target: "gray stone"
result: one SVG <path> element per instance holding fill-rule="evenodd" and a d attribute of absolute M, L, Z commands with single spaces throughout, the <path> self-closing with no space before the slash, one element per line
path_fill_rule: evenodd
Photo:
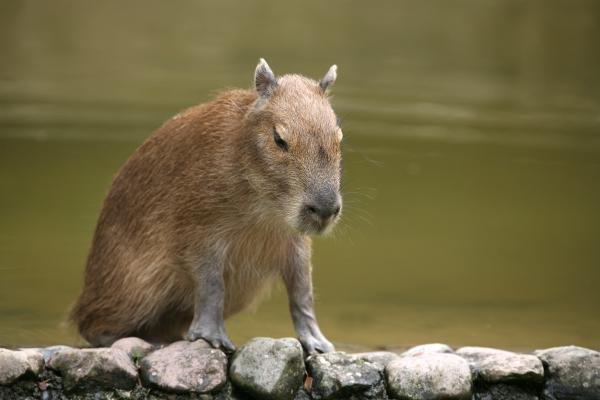
<path fill-rule="evenodd" d="M 540 397 L 531 391 L 516 385 L 499 383 L 501 384 L 495 384 L 473 395 L 473 400 L 540 400 Z"/>
<path fill-rule="evenodd" d="M 430 353 L 407 357 L 401 357 L 391 362 L 386 368 L 386 373 L 389 390 L 394 397 L 409 400 L 433 400 L 437 399 L 454 400 L 470 399 L 472 387 L 471 373 L 468 362 L 457 355 L 444 353 Z"/>
<path fill-rule="evenodd" d="M 44 361 L 42 355 L 34 349 L 25 349 L 16 351 L 0 348 L 0 385 L 6 385 L 11 384 L 19 379 L 28 376 L 36 376 L 41 373 L 44 367 Z"/>
<path fill-rule="evenodd" d="M 147 385 L 163 390 L 173 392 L 184 392 L 207 393 L 214 392 L 223 386 L 226 382 L 227 362 L 227 357 L 222 351 L 212 348 L 201 339 L 193 342 L 183 341 L 176 342 L 153 352 L 140 360 L 140 374 L 143 382 Z"/>
<path fill-rule="evenodd" d="M 383 377 L 379 367 L 375 364 L 340 352 L 333 352 L 311 356 L 306 360 L 309 373 L 313 380 L 312 387 L 312 394 L 315 399 L 335 399 L 339 398 L 348 399 L 387 399 Z"/>
<path fill-rule="evenodd" d="M 454 353 L 453 349 L 449 346 L 445 344 L 437 343 L 430 344 L 425 344 L 416 346 L 409 349 L 401 354 L 401 356 L 416 356 L 424 354 L 450 353 Z"/>
<path fill-rule="evenodd" d="M 136 361 L 142 358 L 152 351 L 154 348 L 151 344 L 139 338 L 135 337 L 129 337 L 127 338 L 123 338 L 113 343 L 111 347 L 122 350 L 133 360 Z"/>
<path fill-rule="evenodd" d="M 105 348 L 94 348 L 92 349 L 68 349 L 55 352 L 48 361 L 48 366 L 59 373 L 63 378 L 63 385 L 66 390 L 101 389 L 120 389 L 129 390 L 134 388 L 137 382 L 138 376 L 136 368 L 125 352 L 117 349 Z"/>
<path fill-rule="evenodd" d="M 490 348 L 480 347 L 464 347 L 457 350 L 456 354 L 466 359 L 469 363 L 475 379 L 490 383 L 509 382 L 521 382 L 540 383 L 543 379 L 544 375 L 544 371 L 542 363 L 535 355 L 519 354 L 507 351 Z"/>
<path fill-rule="evenodd" d="M 223 387 L 219 389 L 218 393 L 212 395 L 208 394 L 200 395 L 206 397 L 212 400 L 248 400 L 248 398 L 239 393 L 235 393 L 233 386 L 229 380 Z"/>
<path fill-rule="evenodd" d="M 596 351 L 576 346 L 567 346 L 565 347 L 557 347 L 544 350 L 539 350 L 534 353 L 543 361 L 546 372 L 544 391 L 545 397 L 549 400 L 596 400 L 600 399 L 600 353 Z"/>
<path fill-rule="evenodd" d="M 53 345 L 55 346 L 50 346 L 45 348 L 41 348 L 35 349 L 42 353 L 42 355 L 45 363 L 48 363 L 49 359 L 56 353 L 60 351 L 73 350 L 77 350 L 74 348 L 69 346 L 63 345 Z"/>
<path fill-rule="evenodd" d="M 302 390 L 299 390 L 294 398 L 294 400 L 311 400 L 311 398 L 309 394 L 304 389 L 300 389 Z"/>
<path fill-rule="evenodd" d="M 388 363 L 392 361 L 399 357 L 396 353 L 391 352 L 387 351 L 374 351 L 376 352 L 371 352 L 355 353 L 350 355 L 353 359 L 367 361 L 372 363 L 377 366 L 379 370 L 383 372 Z"/>
<path fill-rule="evenodd" d="M 293 399 L 302 385 L 305 371 L 304 367 L 302 346 L 298 340 L 291 338 L 276 339 L 268 338 L 254 338 L 240 348 L 233 356 L 230 369 L 230 377 L 233 383 L 243 391 L 258 399 L 272 400 L 287 399 Z"/>

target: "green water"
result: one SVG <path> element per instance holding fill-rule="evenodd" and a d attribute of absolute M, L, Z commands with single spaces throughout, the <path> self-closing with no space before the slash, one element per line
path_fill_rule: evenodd
<path fill-rule="evenodd" d="M 164 2 L 74 1 L 0 1 L 0 345 L 78 343 L 78 337 L 63 321 L 80 288 L 85 259 L 100 206 L 114 173 L 130 154 L 161 122 L 181 109 L 210 98 L 216 89 L 249 86 L 257 59 L 265 56 L 276 73 L 297 72 L 320 78 L 334 62 L 340 67 L 332 102 L 345 122 L 345 209 L 342 223 L 330 238 L 317 239 L 314 254 L 318 317 L 327 336 L 341 347 L 396 348 L 433 341 L 524 349 L 573 344 L 600 349 L 600 1 L 487 1 L 279 2 Z M 229 333 L 238 344 L 253 336 L 293 336 L 284 293 L 277 291 L 253 313 L 243 313 L 228 322 Z"/>

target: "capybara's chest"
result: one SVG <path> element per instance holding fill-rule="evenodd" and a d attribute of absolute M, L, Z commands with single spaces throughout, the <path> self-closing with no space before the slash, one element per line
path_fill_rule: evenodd
<path fill-rule="evenodd" d="M 234 313 L 251 304 L 260 292 L 270 287 L 274 280 L 281 276 L 282 269 L 286 268 L 291 259 L 294 246 L 293 238 L 278 229 L 269 229 L 253 227 L 249 227 L 235 234 L 227 244 L 225 256 L 224 274 L 226 297 L 225 306 L 227 314 Z"/>

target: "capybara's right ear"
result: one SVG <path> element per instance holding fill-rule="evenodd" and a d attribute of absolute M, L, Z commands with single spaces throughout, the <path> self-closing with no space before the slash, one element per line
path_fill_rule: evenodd
<path fill-rule="evenodd" d="M 256 90 L 259 96 L 263 98 L 267 98 L 270 96 L 277 85 L 277 81 L 275 76 L 266 61 L 262 58 L 261 58 L 256 68 L 255 73 L 255 82 Z"/>

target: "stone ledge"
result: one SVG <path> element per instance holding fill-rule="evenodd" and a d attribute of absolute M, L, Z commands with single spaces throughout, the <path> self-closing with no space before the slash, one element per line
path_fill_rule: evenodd
<path fill-rule="evenodd" d="M 156 348 L 136 337 L 119 340 L 111 348 L 77 349 L 66 346 L 12 350 L 0 348 L 0 400 L 25 399 L 57 400 L 68 399 L 128 399 L 277 400 L 384 399 L 415 400 L 426 399 L 489 400 L 600 400 L 600 352 L 575 346 L 559 347 L 537 351 L 533 354 L 522 354 L 482 347 L 465 347 L 455 350 L 444 344 L 430 344 L 418 346 L 400 354 L 389 352 L 373 352 L 350 354 L 339 352 L 312 356 L 305 359 L 300 343 L 295 339 L 254 338 L 228 358 L 222 351 L 213 349 L 204 341 L 189 342 L 183 341 Z"/>

